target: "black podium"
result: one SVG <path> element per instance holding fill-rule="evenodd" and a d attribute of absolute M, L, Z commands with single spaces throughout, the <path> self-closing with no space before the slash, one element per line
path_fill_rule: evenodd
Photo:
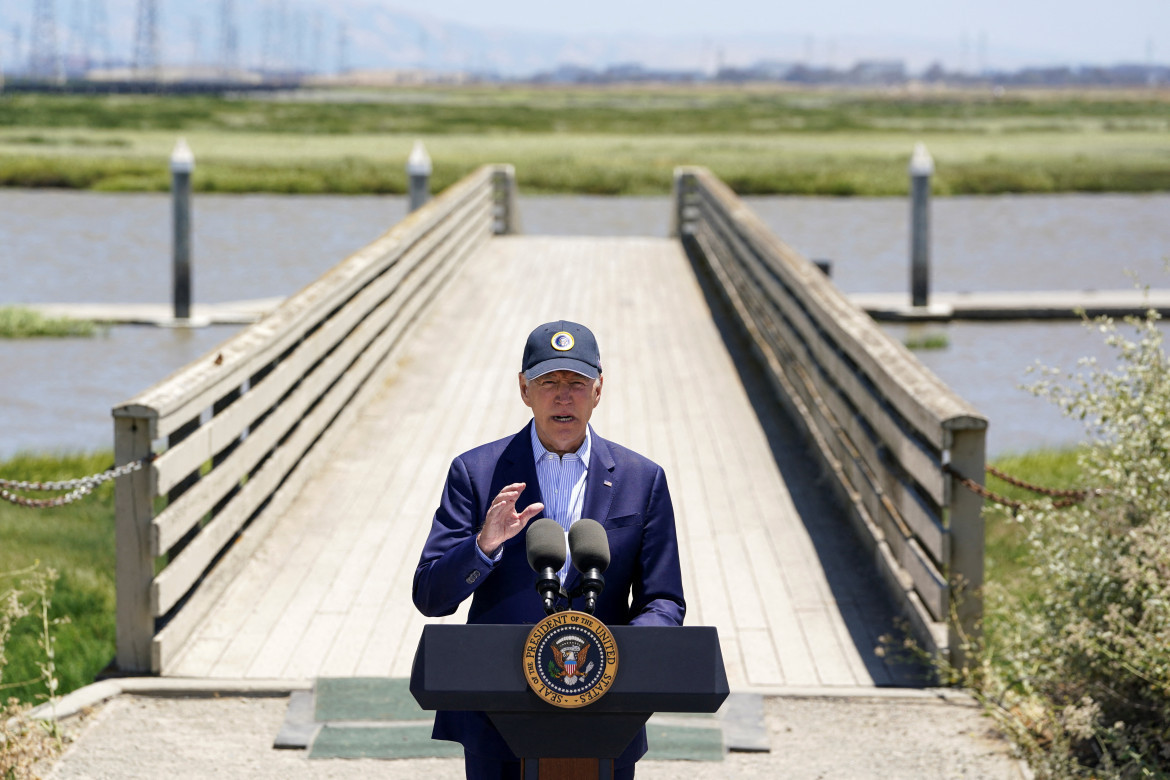
<path fill-rule="evenodd" d="M 469 710 L 486 712 L 513 752 L 523 760 L 524 778 L 612 778 L 613 760 L 620 755 L 654 712 L 715 712 L 730 694 L 716 628 L 610 626 L 621 659 L 611 688 L 598 700 L 576 710 L 558 707 L 543 700 L 527 685 L 521 660 L 531 625 L 425 625 L 412 668 L 410 690 L 421 707 L 428 710 Z"/>

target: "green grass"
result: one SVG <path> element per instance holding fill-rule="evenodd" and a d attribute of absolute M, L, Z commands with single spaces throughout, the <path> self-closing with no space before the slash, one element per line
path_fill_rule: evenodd
<path fill-rule="evenodd" d="M 950 344 L 948 334 L 939 332 L 941 333 L 926 333 L 918 335 L 908 335 L 903 342 L 906 347 L 911 350 L 939 350 L 948 348 Z"/>
<path fill-rule="evenodd" d="M 64 318 L 50 318 L 30 309 L 17 306 L 0 306 L 0 338 L 68 337 L 91 336 L 98 331 L 94 322 Z"/>
<path fill-rule="evenodd" d="M 988 501 L 984 508 L 985 530 L 985 579 L 1012 593 L 1025 595 L 1039 592 L 1043 585 L 1032 578 L 1027 539 L 1027 528 L 1014 520 L 1009 509 Z M 1078 489 L 1093 487 L 1083 483 L 1076 449 L 1042 450 L 1020 455 L 1003 456 L 990 463 L 1003 472 L 1035 485 L 1059 489 Z M 989 474 L 986 480 L 986 488 L 1011 499 L 1025 502 L 1037 500 L 1036 494 L 1009 484 Z"/>
<path fill-rule="evenodd" d="M 442 189 L 483 162 L 514 163 L 521 191 L 531 193 L 666 194 L 676 165 L 706 165 L 741 194 L 904 195 L 909 187 L 906 166 L 915 141 L 924 141 L 936 159 L 935 192 L 943 195 L 1018 192 L 1115 191 L 1170 191 L 1170 157 L 1165 150 L 1170 124 L 1170 97 L 1160 92 L 1108 93 L 1029 93 L 998 100 L 978 92 L 923 95 L 699 87 L 644 89 L 486 87 L 382 90 L 315 100 L 312 93 L 297 101 L 231 100 L 207 97 L 0 95 L 0 186 L 161 192 L 169 187 L 167 160 L 179 134 L 187 137 L 196 155 L 193 187 L 202 192 L 405 193 L 405 161 L 415 139 L 424 139 L 435 163 L 433 190 Z"/>
<path fill-rule="evenodd" d="M 57 667 L 61 694 L 89 684 L 113 658 L 115 650 L 115 554 L 113 485 L 107 482 L 90 495 L 69 506 L 49 509 L 27 509 L 0 501 L 0 573 L 14 572 L 36 564 L 56 569 L 60 576 L 51 598 L 51 616 L 69 621 L 55 627 Z M 46 691 L 43 683 L 20 684 L 40 678 L 38 663 L 44 662 L 44 654 L 37 642 L 40 623 L 27 616 L 18 623 L 7 647 L 8 664 L 2 669 L 3 697 L 14 696 L 29 703 L 41 701 Z M 0 477 L 11 480 L 46 481 L 70 479 L 105 471 L 114 461 L 109 452 L 78 455 L 46 456 L 21 455 L 0 463 Z M 11 586 L 11 580 L 4 580 L 0 585 Z"/>

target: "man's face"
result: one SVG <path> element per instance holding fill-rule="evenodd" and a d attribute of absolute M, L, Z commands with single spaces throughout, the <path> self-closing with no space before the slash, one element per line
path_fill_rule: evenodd
<path fill-rule="evenodd" d="M 521 373 L 519 379 L 521 396 L 525 404 L 532 409 L 538 437 L 545 448 L 560 455 L 576 451 L 584 440 L 589 420 L 600 399 L 603 377 L 594 380 L 571 371 L 561 370 L 546 374 L 529 381 Z"/>

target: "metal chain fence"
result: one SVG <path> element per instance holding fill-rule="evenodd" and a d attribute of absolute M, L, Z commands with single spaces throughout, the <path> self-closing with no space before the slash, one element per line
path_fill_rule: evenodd
<path fill-rule="evenodd" d="M 103 483 L 137 471 L 154 460 L 154 455 L 100 473 L 72 480 L 43 482 L 16 481 L 0 478 L 0 498 L 15 505 L 28 508 L 46 508 L 63 506 L 74 502 L 86 496 Z M 10 491 L 35 492 L 50 492 L 69 491 L 63 495 L 42 499 L 31 498 L 17 494 Z"/>
<path fill-rule="evenodd" d="M 987 465 L 985 471 L 1007 483 L 1028 491 L 1057 499 L 1052 502 L 1053 507 L 1062 508 L 1080 503 L 1091 496 L 1101 495 L 1103 491 L 1099 489 L 1054 489 L 1033 484 L 1007 474 L 992 466 Z M 1009 508 L 1014 512 L 1024 507 L 1027 503 L 1008 498 L 989 489 L 970 478 L 962 475 L 947 463 L 945 470 L 957 479 L 968 489 L 986 499 Z"/>

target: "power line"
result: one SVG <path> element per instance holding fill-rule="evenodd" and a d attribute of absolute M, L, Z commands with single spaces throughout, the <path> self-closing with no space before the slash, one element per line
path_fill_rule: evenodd
<path fill-rule="evenodd" d="M 88 45 L 88 51 L 100 67 L 109 67 L 113 59 L 111 51 L 105 2 L 104 0 L 90 0 L 89 17 L 87 33 Z"/>
<path fill-rule="evenodd" d="M 337 44 L 337 73 L 342 74 L 348 72 L 349 68 L 348 60 L 349 54 L 349 37 L 348 28 L 345 22 L 338 23 Z"/>
<path fill-rule="evenodd" d="M 34 77 L 57 79 L 61 77 L 61 64 L 57 48 L 57 38 L 54 0 L 35 0 L 33 24 L 30 43 L 29 70 Z"/>
<path fill-rule="evenodd" d="M 221 0 L 219 8 L 219 24 L 220 66 L 222 71 L 225 75 L 236 71 L 239 66 L 239 32 L 236 20 L 234 0 Z"/>
<path fill-rule="evenodd" d="M 66 71 L 73 73 L 86 71 L 89 67 L 90 54 L 89 49 L 89 42 L 86 29 L 86 17 L 84 9 L 83 0 L 72 0 L 68 28 L 68 58 L 65 64 Z"/>
<path fill-rule="evenodd" d="M 157 75 L 160 63 L 158 15 L 158 9 L 157 0 L 139 0 L 138 4 L 133 67 L 135 71 L 149 73 Z"/>

